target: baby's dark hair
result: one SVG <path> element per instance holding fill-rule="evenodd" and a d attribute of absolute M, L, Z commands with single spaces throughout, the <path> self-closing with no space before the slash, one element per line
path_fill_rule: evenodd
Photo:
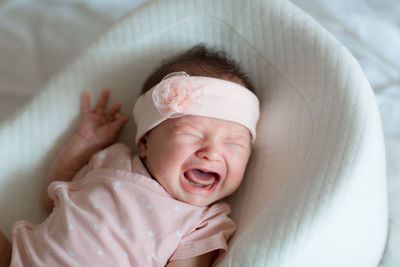
<path fill-rule="evenodd" d="M 146 92 L 161 81 L 166 75 L 172 72 L 184 71 L 192 76 L 203 76 L 217 78 L 231 81 L 243 85 L 251 91 L 254 92 L 254 88 L 250 80 L 239 64 L 230 57 L 224 50 L 220 50 L 213 48 L 208 48 L 203 44 L 199 44 L 185 51 L 163 61 L 159 67 L 155 69 L 151 75 L 146 80 L 143 85 L 141 92 L 142 94 Z"/>

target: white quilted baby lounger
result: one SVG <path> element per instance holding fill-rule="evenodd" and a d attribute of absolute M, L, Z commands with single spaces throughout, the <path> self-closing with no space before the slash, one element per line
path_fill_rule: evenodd
<path fill-rule="evenodd" d="M 2 231 L 9 234 L 14 222 L 23 218 L 38 224 L 46 217 L 40 207 L 40 195 L 46 173 L 51 161 L 76 129 L 80 118 L 80 98 L 83 90 L 90 90 L 96 100 L 104 88 L 112 89 L 112 102 L 122 102 L 122 113 L 129 115 L 145 79 L 161 60 L 203 42 L 211 47 L 224 48 L 229 54 L 240 62 L 254 83 L 261 103 L 261 118 L 257 130 L 257 138 L 242 186 L 229 200 L 232 205 L 232 216 L 238 225 L 238 230 L 230 241 L 230 251 L 218 266 L 322 267 L 374 267 L 378 265 L 385 246 L 388 220 L 387 206 L 384 147 L 379 115 L 374 95 L 359 65 L 348 51 L 310 17 L 287 1 L 281 0 L 165 0 L 149 2 L 126 16 L 95 42 L 79 57 L 50 80 L 44 89 L 21 111 L 0 126 L 0 226 Z M 124 128 L 119 140 L 133 147 L 135 126 L 131 123 Z"/>

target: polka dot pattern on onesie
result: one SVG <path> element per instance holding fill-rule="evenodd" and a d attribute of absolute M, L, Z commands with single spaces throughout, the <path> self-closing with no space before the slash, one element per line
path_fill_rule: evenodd
<path fill-rule="evenodd" d="M 207 207 L 198 207 L 186 204 L 171 198 L 162 186 L 147 173 L 139 158 L 124 161 L 122 157 L 118 155 L 116 162 L 107 162 L 114 157 L 104 150 L 97 159 L 92 159 L 88 164 L 87 173 L 83 174 L 82 178 L 74 182 L 54 182 L 49 187 L 49 193 L 55 196 L 56 206 L 49 218 L 40 226 L 44 234 L 32 233 L 35 237 L 33 249 L 38 253 L 42 251 L 41 257 L 47 259 L 46 266 L 66 266 L 72 262 L 84 266 L 164 266 L 171 257 L 178 254 L 190 257 L 194 250 L 184 241 L 193 233 L 198 233 L 194 230 L 208 215 L 210 211 Z M 215 214 L 222 214 L 218 220 L 228 225 L 232 230 L 232 224 L 226 215 L 230 212 L 226 203 L 209 218 L 218 218 Z M 221 243 L 203 243 L 205 248 L 213 247 L 224 249 L 224 237 L 211 239 Z M 26 227 L 20 224 L 13 234 L 17 237 L 23 232 L 33 231 L 34 227 Z M 14 238 L 16 249 L 25 247 L 23 239 Z M 203 234 L 197 234 L 196 240 L 207 240 L 207 236 Z M 22 266 L 43 265 L 43 263 L 34 264 L 26 263 L 21 258 Z M 203 224 L 204 233 L 213 224 L 208 222 Z M 108 148 L 113 151 L 121 145 Z M 139 171 L 134 173 L 128 167 Z M 120 169 L 123 164 L 125 169 Z"/>

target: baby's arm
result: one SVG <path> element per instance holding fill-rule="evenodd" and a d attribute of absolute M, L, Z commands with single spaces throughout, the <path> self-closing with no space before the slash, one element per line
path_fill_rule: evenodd
<path fill-rule="evenodd" d="M 219 251 L 215 250 L 192 258 L 185 259 L 172 261 L 167 264 L 166 267 L 200 267 L 211 266 Z"/>
<path fill-rule="evenodd" d="M 109 98 L 110 90 L 105 90 L 96 105 L 95 109 L 90 109 L 90 95 L 87 91 L 83 94 L 81 106 L 82 108 L 82 118 L 78 132 L 69 141 L 60 153 L 55 159 L 48 173 L 45 186 L 42 195 L 42 205 L 47 212 L 51 212 L 54 204 L 47 194 L 47 188 L 50 183 L 54 181 L 70 181 L 75 174 L 87 163 L 92 155 L 97 151 L 113 143 L 117 137 L 123 126 L 129 119 L 119 113 L 120 107 L 119 103 L 114 104 L 110 111 L 106 112 L 107 103 Z"/>

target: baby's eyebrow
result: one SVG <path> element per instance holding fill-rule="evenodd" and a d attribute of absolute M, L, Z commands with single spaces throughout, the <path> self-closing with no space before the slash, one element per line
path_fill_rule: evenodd
<path fill-rule="evenodd" d="M 228 138 L 226 138 L 227 140 L 238 141 L 242 141 L 249 142 L 250 140 L 250 136 L 248 135 L 233 135 L 229 136 Z"/>
<path fill-rule="evenodd" d="M 176 121 L 174 124 L 175 127 L 178 128 L 190 128 L 198 130 L 198 129 L 202 127 L 202 125 L 200 124 L 193 123 L 192 121 L 185 119 L 187 120 Z"/>
<path fill-rule="evenodd" d="M 176 131 L 201 131 L 201 129 L 200 128 L 190 124 L 178 123 L 180 124 L 175 124 L 173 128 Z"/>

